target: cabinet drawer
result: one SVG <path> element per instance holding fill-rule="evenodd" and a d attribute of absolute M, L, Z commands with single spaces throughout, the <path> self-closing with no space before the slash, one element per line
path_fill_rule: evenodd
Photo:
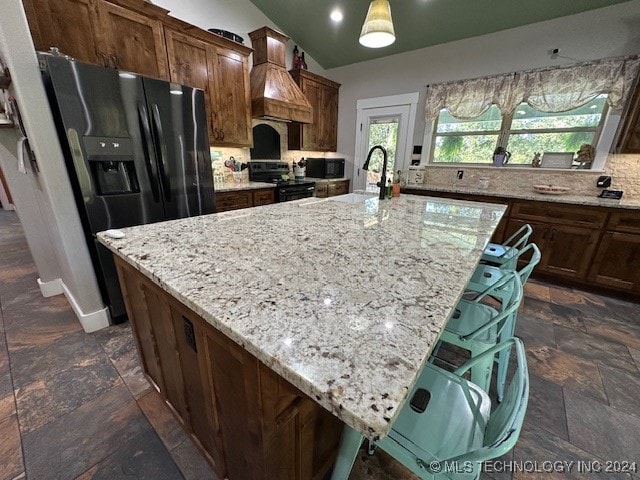
<path fill-rule="evenodd" d="M 256 190 L 253 193 L 253 205 L 256 206 L 272 204 L 275 202 L 275 189 L 271 188 L 272 189 Z"/>
<path fill-rule="evenodd" d="M 316 185 L 316 197 L 320 198 L 324 198 L 328 196 L 328 183 L 321 183 L 317 182 Z"/>
<path fill-rule="evenodd" d="M 328 185 L 328 193 L 327 191 L 328 196 L 332 196 L 341 195 L 348 193 L 349 187 L 349 181 L 340 181 L 338 182 L 330 182 Z"/>
<path fill-rule="evenodd" d="M 216 193 L 215 198 L 217 211 L 220 212 L 237 209 L 246 208 L 253 206 L 252 195 L 252 191 L 238 191 L 236 192 L 224 192 Z"/>
<path fill-rule="evenodd" d="M 611 214 L 607 226 L 607 230 L 630 233 L 640 233 L 640 212 L 631 210 L 627 212 L 615 212 Z"/>
<path fill-rule="evenodd" d="M 511 211 L 511 217 L 524 220 L 541 221 L 552 223 L 556 223 L 601 228 L 604 224 L 607 216 L 606 212 L 588 208 L 583 206 L 575 205 L 560 205 L 544 202 L 515 202 Z"/>

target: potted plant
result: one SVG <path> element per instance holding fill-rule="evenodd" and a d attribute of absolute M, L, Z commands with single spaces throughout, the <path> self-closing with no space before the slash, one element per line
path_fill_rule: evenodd
<path fill-rule="evenodd" d="M 504 147 L 498 146 L 495 150 L 493 156 L 493 165 L 499 167 L 503 166 L 503 165 L 507 164 L 511 156 L 511 153 L 507 151 Z"/>
<path fill-rule="evenodd" d="M 398 170 L 394 176 L 394 178 L 392 186 L 392 197 L 396 197 L 400 196 L 400 191 L 401 183 L 403 178 L 403 174 L 402 170 Z"/>

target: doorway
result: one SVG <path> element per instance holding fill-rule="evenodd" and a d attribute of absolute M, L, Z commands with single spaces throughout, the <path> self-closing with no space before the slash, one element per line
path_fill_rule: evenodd
<path fill-rule="evenodd" d="M 379 150 L 373 153 L 367 173 L 362 168 L 368 153 L 374 146 L 379 145 L 387 150 L 387 178 L 392 181 L 397 177 L 397 171 L 407 171 L 412 147 L 408 134 L 413 133 L 418 94 L 410 94 L 361 100 L 357 102 L 356 154 L 354 163 L 353 190 L 365 190 L 377 193 L 383 165 L 383 155 Z"/>

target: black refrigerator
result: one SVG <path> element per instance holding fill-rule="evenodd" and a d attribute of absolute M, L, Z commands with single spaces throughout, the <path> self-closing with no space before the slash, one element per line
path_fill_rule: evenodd
<path fill-rule="evenodd" d="M 40 63 L 44 81 L 55 120 L 76 202 L 104 301 L 109 308 L 112 321 L 118 323 L 126 319 L 126 313 L 111 252 L 96 241 L 95 234 L 100 231 L 216 212 L 205 108 L 204 91 L 122 71 L 82 63 L 60 57 L 40 55 Z"/>

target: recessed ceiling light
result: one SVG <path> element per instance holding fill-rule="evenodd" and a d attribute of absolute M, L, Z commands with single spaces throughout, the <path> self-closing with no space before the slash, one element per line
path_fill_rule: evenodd
<path fill-rule="evenodd" d="M 588 108 L 594 109 L 597 108 L 597 105 L 592 105 Z"/>
<path fill-rule="evenodd" d="M 343 14 L 341 10 L 337 8 L 336 8 L 331 12 L 330 16 L 331 20 L 337 23 L 342 21 L 343 19 Z"/>
<path fill-rule="evenodd" d="M 517 113 L 522 115 L 526 114 L 526 111 L 522 110 L 518 110 Z"/>

